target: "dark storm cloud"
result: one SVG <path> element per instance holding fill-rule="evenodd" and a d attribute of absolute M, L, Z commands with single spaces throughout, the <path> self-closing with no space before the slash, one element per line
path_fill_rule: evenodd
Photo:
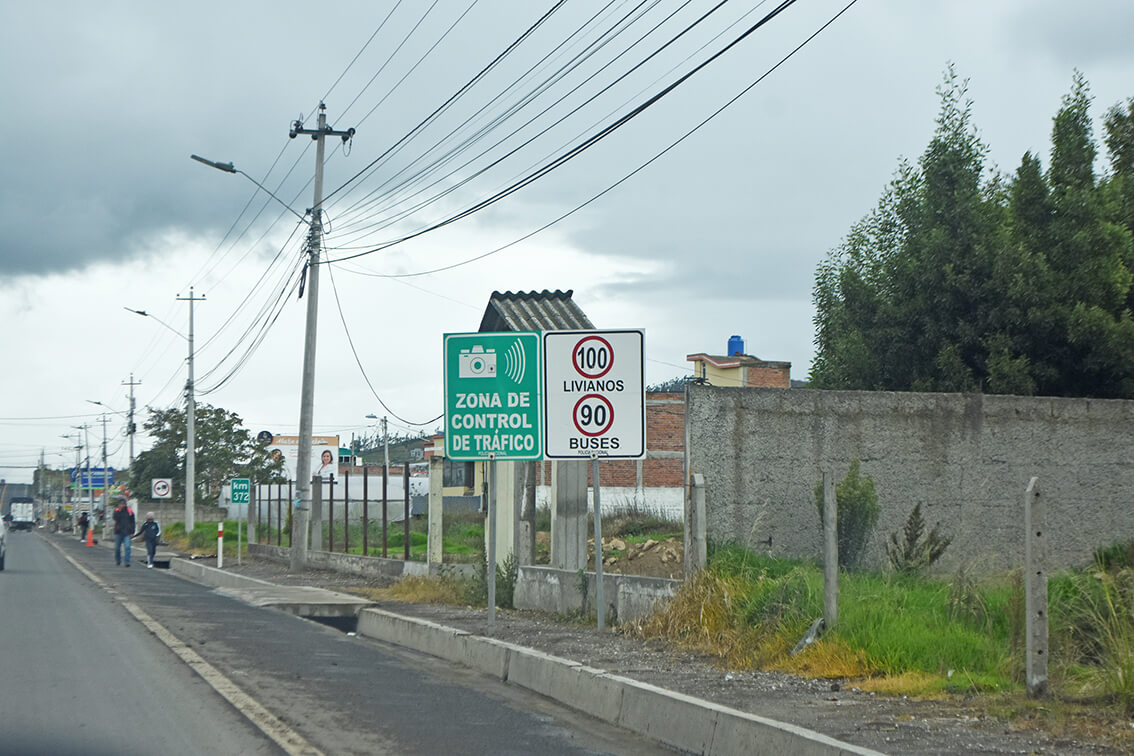
<path fill-rule="evenodd" d="M 1001 28 L 1006 43 L 1031 55 L 1048 58 L 1067 69 L 1078 68 L 1086 72 L 1108 65 L 1128 63 L 1131 47 L 1131 31 L 1134 27 L 1134 4 L 1124 0 L 1094 0 L 1084 3 L 1068 3 L 1057 0 L 1038 0 L 1014 8 Z"/>

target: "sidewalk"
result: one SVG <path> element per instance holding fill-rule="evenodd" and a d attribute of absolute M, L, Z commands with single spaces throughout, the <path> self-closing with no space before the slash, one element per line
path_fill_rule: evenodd
<path fill-rule="evenodd" d="M 248 574 L 280 576 L 285 566 L 252 562 L 219 570 L 200 560 L 173 559 L 172 571 L 249 603 L 303 615 L 301 605 L 359 607 L 357 634 L 411 649 L 453 662 L 540 694 L 599 719 L 662 742 L 686 752 L 701 754 L 799 754 L 807 756 L 875 756 L 880 752 L 847 743 L 815 731 L 725 706 L 588 664 L 502 639 L 503 634 L 519 640 L 535 640 L 530 627 L 519 628 L 517 613 L 500 613 L 492 636 L 408 613 L 417 605 L 396 604 L 397 612 L 349 595 L 305 585 L 283 585 Z M 598 640 L 623 640 L 612 634 L 595 634 Z M 448 608 L 441 613 L 453 620 L 460 611 Z M 485 611 L 473 624 L 487 622 Z"/>

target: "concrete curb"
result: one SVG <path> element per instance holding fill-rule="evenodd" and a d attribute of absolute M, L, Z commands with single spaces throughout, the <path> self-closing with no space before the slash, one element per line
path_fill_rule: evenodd
<path fill-rule="evenodd" d="M 407 648 L 462 665 L 539 694 L 607 722 L 682 750 L 699 754 L 795 754 L 801 756 L 882 756 L 880 752 L 843 742 L 814 731 L 740 711 L 593 668 L 571 660 L 377 608 L 363 608 L 358 615 L 357 634 Z M 175 558 L 171 570 L 203 584 L 227 588 L 273 584 Z"/>

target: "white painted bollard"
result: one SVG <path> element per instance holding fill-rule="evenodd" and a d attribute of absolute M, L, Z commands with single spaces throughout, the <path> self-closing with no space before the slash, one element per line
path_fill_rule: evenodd
<path fill-rule="evenodd" d="M 223 538 L 224 534 L 223 527 L 223 521 L 218 524 L 218 535 L 217 558 L 217 567 L 218 569 L 223 567 Z"/>

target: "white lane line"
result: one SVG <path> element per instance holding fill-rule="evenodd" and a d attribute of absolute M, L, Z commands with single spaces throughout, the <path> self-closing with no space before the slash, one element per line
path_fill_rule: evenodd
<path fill-rule="evenodd" d="M 246 693 L 139 607 L 63 551 L 55 544 L 51 544 L 69 562 L 89 579 L 117 600 L 140 622 L 254 725 L 275 742 L 290 756 L 323 756 L 322 752 L 309 743 L 301 736 Z"/>

